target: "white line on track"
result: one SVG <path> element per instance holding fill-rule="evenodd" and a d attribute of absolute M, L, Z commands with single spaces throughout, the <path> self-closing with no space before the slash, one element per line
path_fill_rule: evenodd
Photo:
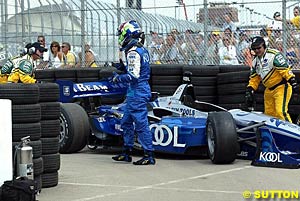
<path fill-rule="evenodd" d="M 175 180 L 173 180 L 156 184 L 143 186 L 135 187 L 137 186 L 126 186 L 110 185 L 92 184 L 76 183 L 60 182 L 60 184 L 70 185 L 87 186 L 111 187 L 117 187 L 132 188 L 130 189 L 124 190 L 113 193 L 104 194 L 91 197 L 74 200 L 75 201 L 87 201 L 94 200 L 100 198 L 117 195 L 130 192 L 135 191 L 146 189 L 163 189 L 178 190 L 175 188 L 163 188 L 158 186 L 160 186 L 177 183 L 181 182 L 186 181 L 213 176 L 238 171 L 250 168 L 252 168 L 252 166 L 244 166 L 244 167 L 225 170 L 217 172 L 209 173 L 201 175 L 186 178 Z M 202 192 L 209 192 L 224 193 L 239 194 L 242 192 L 230 191 L 220 191 L 214 190 L 194 189 L 187 189 L 187 191 Z"/>

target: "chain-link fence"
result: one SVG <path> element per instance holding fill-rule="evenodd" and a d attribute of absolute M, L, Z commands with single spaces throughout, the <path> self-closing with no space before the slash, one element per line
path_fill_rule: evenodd
<path fill-rule="evenodd" d="M 1 32 L 0 39 L 1 47 L 0 60 L 4 61 L 9 56 L 18 54 L 20 50 L 29 42 L 37 41 L 38 35 L 45 35 L 47 47 L 53 41 L 71 43 L 72 51 L 78 54 L 86 43 L 90 44 L 97 63 L 102 64 L 111 61 L 115 61 L 119 58 L 117 39 L 115 35 L 116 29 L 121 22 L 133 19 L 138 21 L 146 35 L 146 45 L 149 49 L 152 57 L 152 63 L 175 63 L 209 65 L 228 65 L 243 64 L 250 65 L 252 59 L 249 47 L 252 36 L 261 35 L 266 39 L 268 46 L 283 51 L 288 58 L 290 63 L 294 68 L 298 68 L 300 55 L 299 46 L 299 30 L 300 18 L 290 16 L 294 7 L 299 5 L 298 1 L 281 2 L 275 1 L 257 2 L 253 3 L 244 1 L 242 2 L 220 3 L 208 2 L 203 4 L 191 5 L 197 7 L 197 23 L 185 20 L 178 20 L 172 17 L 149 13 L 134 9 L 122 8 L 96 0 L 85 1 L 81 0 L 18 0 L 12 1 L 0 0 L 1 22 L 0 20 Z M 254 9 L 257 4 L 271 8 L 280 13 L 273 17 L 262 12 L 258 12 Z M 277 2 L 282 8 L 274 6 Z M 292 19 L 287 20 L 279 21 L 282 19 Z"/>

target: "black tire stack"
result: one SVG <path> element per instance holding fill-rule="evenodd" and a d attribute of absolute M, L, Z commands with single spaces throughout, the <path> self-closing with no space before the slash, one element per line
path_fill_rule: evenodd
<path fill-rule="evenodd" d="M 159 92 L 160 96 L 168 96 L 173 94 L 177 88 L 182 82 L 182 70 L 183 66 L 178 64 L 164 64 L 160 65 L 151 65 L 151 81 L 152 85 L 151 87 L 151 91 L 155 92 Z"/>
<path fill-rule="evenodd" d="M 260 83 L 258 88 L 255 92 L 254 96 L 255 98 L 254 109 L 255 111 L 259 111 L 264 112 L 264 94 L 265 88 L 263 84 L 261 83 Z"/>
<path fill-rule="evenodd" d="M 38 81 L 49 82 L 53 82 L 51 83 L 55 82 L 55 73 L 56 69 L 45 69 L 43 70 L 36 70 L 34 74 L 35 75 L 35 79 L 37 79 Z"/>
<path fill-rule="evenodd" d="M 245 66 L 220 66 L 220 72 L 217 76 L 218 101 L 218 105 L 227 109 L 234 109 L 239 108 L 243 110 L 247 110 L 247 107 L 245 103 L 245 96 L 246 88 L 248 84 L 250 74 L 250 70 L 249 67 Z"/>
<path fill-rule="evenodd" d="M 29 144 L 33 149 L 34 180 L 36 180 L 37 184 L 37 190 L 41 190 L 41 175 L 43 172 L 43 160 L 41 156 L 42 154 L 41 131 L 41 108 L 38 102 L 39 98 L 39 89 L 37 85 L 33 84 L 0 84 L 0 99 L 8 99 L 12 100 L 12 137 L 13 153 L 15 153 L 15 146 L 18 145 L 23 137 L 30 136 L 30 140 Z M 14 176 L 19 176 L 16 173 L 16 163 L 14 169 Z"/>
<path fill-rule="evenodd" d="M 59 86 L 54 83 L 44 83 L 40 84 L 37 84 L 39 88 L 39 100 L 41 108 L 41 132 L 42 152 L 42 156 L 44 168 L 43 173 L 41 176 L 42 184 L 42 188 L 46 188 L 56 186 L 58 183 L 58 171 L 60 168 L 59 140 L 60 128 L 60 119 L 59 121 L 60 113 L 60 102 L 58 102 L 59 96 Z"/>
<path fill-rule="evenodd" d="M 216 77 L 219 72 L 219 68 L 216 66 L 186 66 L 184 67 L 183 68 L 183 72 L 188 71 L 192 73 L 191 81 L 194 87 L 194 92 L 197 100 L 216 104 L 217 102 L 217 94 L 216 81 Z"/>
<path fill-rule="evenodd" d="M 101 68 L 80 68 L 76 69 L 76 82 L 79 83 L 88 82 L 92 82 L 99 81 L 100 77 L 100 74 Z"/>
<path fill-rule="evenodd" d="M 300 90 L 300 86 L 299 87 L 298 94 L 293 94 L 289 104 L 289 111 L 288 111 L 292 118 L 293 122 L 296 122 L 296 119 L 300 120 Z M 298 83 L 300 85 L 300 70 L 295 70 L 293 72 Z"/>

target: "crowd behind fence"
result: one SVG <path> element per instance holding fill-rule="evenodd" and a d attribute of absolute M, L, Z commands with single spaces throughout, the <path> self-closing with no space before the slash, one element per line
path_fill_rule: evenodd
<path fill-rule="evenodd" d="M 291 66 L 295 69 L 299 68 L 300 51 L 299 46 L 300 33 L 299 28 L 300 24 L 295 26 L 289 21 L 282 23 L 274 14 L 271 23 L 265 23 L 263 18 L 261 25 L 253 25 L 250 17 L 249 21 L 253 26 L 245 27 L 236 26 L 244 7 L 240 4 L 230 5 L 225 4 L 216 6 L 210 2 L 198 11 L 203 13 L 203 20 L 197 23 L 184 20 L 178 20 L 168 16 L 156 15 L 129 8 L 118 8 L 114 5 L 95 0 L 85 1 L 84 10 L 82 8 L 80 0 L 23 0 L 21 1 L 1 1 L 0 10 L 1 14 L 0 23 L 1 28 L 0 43 L 0 64 L 7 58 L 18 54 L 28 42 L 34 42 L 39 35 L 45 35 L 46 45 L 49 49 L 51 42 L 56 41 L 60 43 L 67 42 L 71 44 L 71 51 L 78 55 L 85 44 L 89 44 L 95 58 L 96 63 L 100 66 L 107 62 L 118 60 L 119 56 L 117 40 L 115 33 L 119 23 L 127 20 L 134 19 L 138 21 L 146 35 L 146 45 L 151 53 L 152 63 L 179 63 L 193 65 L 231 65 L 240 64 L 251 65 L 252 56 L 249 47 L 253 36 L 260 35 L 265 38 L 269 47 L 281 50 L 287 57 Z M 287 18 L 283 11 L 279 10 L 284 14 L 281 19 Z M 202 11 L 206 9 L 208 11 L 207 15 Z"/>

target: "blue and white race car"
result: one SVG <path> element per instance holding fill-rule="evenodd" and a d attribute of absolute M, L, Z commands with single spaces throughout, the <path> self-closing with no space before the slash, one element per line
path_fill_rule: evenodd
<path fill-rule="evenodd" d="M 149 103 L 148 112 L 148 116 L 150 129 L 153 135 L 153 144 L 156 152 L 161 152 L 179 154 L 199 154 L 208 153 L 209 157 L 214 164 L 224 164 L 231 163 L 238 157 L 252 160 L 252 165 L 294 168 L 298 168 L 300 161 L 300 126 L 265 115 L 260 112 L 250 112 L 237 109 L 227 110 L 219 106 L 205 102 L 195 100 L 193 85 L 188 82 L 189 77 L 184 77 L 186 83 L 179 86 L 172 96 L 162 97 L 158 97 L 157 93 L 153 93 L 153 100 Z M 88 147 L 92 149 L 101 146 L 118 146 L 122 145 L 122 131 L 120 123 L 126 102 L 116 105 L 103 105 L 97 108 L 97 113 L 86 115 L 74 115 L 75 118 L 80 118 L 79 123 L 74 123 L 76 128 L 72 128 L 72 115 L 78 107 L 69 105 L 74 103 L 62 104 L 61 127 L 61 144 L 62 148 L 68 144 L 72 146 L 75 144 L 82 146 L 86 144 L 86 136 Z M 97 83 L 97 88 L 107 90 L 98 94 L 102 94 L 111 93 L 114 89 L 116 93 L 120 94 L 116 86 L 111 87 L 109 82 Z M 84 135 L 70 135 L 81 129 L 80 122 L 87 122 L 87 117 L 89 122 L 91 132 Z M 66 91 L 73 90 L 79 91 L 74 85 Z M 60 83 L 61 90 L 66 90 L 64 83 Z M 70 139 L 74 141 L 82 140 L 85 142 L 72 142 Z M 136 146 L 138 149 L 139 145 L 137 138 Z M 71 152 L 70 149 L 63 149 L 67 152 Z"/>

